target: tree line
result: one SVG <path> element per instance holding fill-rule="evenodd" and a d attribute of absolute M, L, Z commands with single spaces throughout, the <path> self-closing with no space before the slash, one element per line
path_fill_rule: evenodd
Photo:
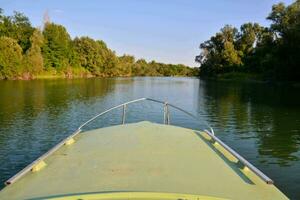
<path fill-rule="evenodd" d="M 235 73 L 237 74 L 241 73 L 257 75 L 266 80 L 273 80 L 296 81 L 300 81 L 300 0 L 298 0 L 287 6 L 283 3 L 279 3 L 272 6 L 271 12 L 266 19 L 271 21 L 270 27 L 264 27 L 256 23 L 245 23 L 238 29 L 229 25 L 225 25 L 222 29 L 208 40 L 200 44 L 201 53 L 196 58 L 196 62 L 200 63 L 200 76 L 207 77 L 217 77 Z"/>
<path fill-rule="evenodd" d="M 4 15 L 2 8 L 0 10 L 0 79 L 31 79 L 40 76 L 45 75 L 71 77 L 83 77 L 96 76 L 103 77 L 126 76 L 192 76 L 197 75 L 198 70 L 181 64 L 176 65 L 170 64 L 159 63 L 155 61 L 148 62 L 143 59 L 136 60 L 134 56 L 130 55 L 117 56 L 115 52 L 108 48 L 104 41 L 100 40 L 95 40 L 89 37 L 77 37 L 72 39 L 64 26 L 46 21 L 42 29 L 36 28 L 31 25 L 29 18 L 20 12 L 16 12 L 11 16 Z"/>

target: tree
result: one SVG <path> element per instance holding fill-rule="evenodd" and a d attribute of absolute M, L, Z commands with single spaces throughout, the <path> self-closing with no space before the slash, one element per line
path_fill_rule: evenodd
<path fill-rule="evenodd" d="M 275 67 L 276 78 L 286 80 L 300 80 L 300 67 L 299 69 L 300 58 L 299 54 L 300 50 L 300 0 L 296 0 L 295 2 L 288 6 L 286 6 L 282 3 L 276 4 L 272 7 L 272 11 L 269 15 L 267 19 L 272 21 L 271 27 L 271 31 L 273 31 L 277 37 L 276 44 L 277 50 L 273 55 L 279 59 Z"/>
<path fill-rule="evenodd" d="M 102 69 L 102 73 L 106 75 L 104 76 L 110 76 L 108 77 L 114 76 L 118 76 L 118 71 L 117 67 L 118 63 L 118 59 L 114 51 L 110 50 L 107 46 L 104 41 L 100 40 L 95 41 L 97 42 L 100 48 L 99 47 L 99 52 L 104 62 L 103 65 Z"/>
<path fill-rule="evenodd" d="M 23 14 L 18 12 L 14 12 L 14 16 L 12 18 L 12 22 L 14 25 L 13 31 L 11 37 L 17 40 L 20 46 L 22 47 L 24 53 L 30 46 L 30 38 L 34 30 L 34 28 L 32 27 L 30 22 L 28 18 Z"/>
<path fill-rule="evenodd" d="M 70 66 L 71 61 L 74 56 L 73 54 L 73 50 L 71 44 L 71 39 L 68 33 L 65 28 L 63 26 L 52 23 L 46 23 L 43 32 L 44 40 L 44 44 L 42 48 L 42 52 L 46 69 L 52 68 L 57 69 L 63 69 Z"/>
<path fill-rule="evenodd" d="M 237 45 L 237 49 L 243 53 L 243 55 L 248 55 L 252 53 L 258 41 L 258 37 L 263 28 L 259 24 L 255 23 L 245 23 L 240 27 L 240 31 L 238 34 Z"/>
<path fill-rule="evenodd" d="M 146 74 L 145 69 L 147 68 L 148 64 L 145 59 L 141 59 L 137 60 L 135 64 L 132 67 L 132 75 L 137 76 L 145 76 Z"/>
<path fill-rule="evenodd" d="M 118 61 L 118 67 L 119 75 L 124 76 L 131 76 L 132 74 L 132 69 L 135 63 L 135 59 L 134 56 L 124 54 L 124 55 L 119 57 L 118 59 L 119 63 Z"/>
<path fill-rule="evenodd" d="M 75 51 L 78 56 L 80 66 L 87 69 L 88 70 L 93 74 L 99 76 L 104 74 L 105 61 L 104 56 L 105 56 L 103 51 L 102 50 L 103 47 L 101 43 L 94 40 L 88 37 L 83 37 L 79 38 L 75 38 L 73 42 Z"/>
<path fill-rule="evenodd" d="M 35 75 L 42 72 L 43 70 L 44 65 L 43 58 L 41 50 L 41 48 L 43 44 L 43 36 L 41 32 L 37 29 L 35 29 L 35 30 L 30 38 L 31 46 L 26 53 L 26 60 L 25 65 L 26 63 L 27 72 L 28 72 Z"/>
<path fill-rule="evenodd" d="M 226 26 L 218 33 L 200 45 L 201 50 L 200 55 L 196 56 L 196 61 L 200 63 L 201 67 L 200 72 L 201 75 L 212 76 L 224 73 L 235 71 L 250 73 L 257 73 L 262 74 L 265 79 L 300 81 L 300 69 L 299 65 L 300 61 L 300 0 L 296 0 L 295 2 L 288 6 L 282 3 L 273 5 L 272 10 L 267 18 L 272 22 L 269 28 L 263 27 L 256 23 L 247 23 L 242 25 L 238 33 L 234 27 Z"/>
<path fill-rule="evenodd" d="M 225 42 L 224 43 L 224 49 L 221 54 L 224 61 L 226 63 L 225 66 L 238 66 L 242 64 L 241 57 L 240 57 L 238 52 L 235 48 L 234 44 L 231 42 L 227 41 Z"/>
<path fill-rule="evenodd" d="M 5 16 L 2 9 L 0 7 L 0 58 L 0 78 L 12 79 L 17 78 L 29 79 L 45 71 L 48 73 L 57 73 L 64 74 L 65 77 L 82 76 L 88 76 L 92 75 L 105 77 L 143 75 L 154 76 L 169 75 L 167 76 L 192 74 L 193 70 L 183 65 L 174 65 L 159 63 L 153 61 L 149 63 L 142 59 L 135 62 L 134 56 L 130 55 L 125 55 L 118 57 L 115 52 L 108 48 L 104 41 L 100 40 L 95 40 L 88 37 L 76 37 L 73 41 L 64 26 L 52 23 L 47 19 L 42 32 L 36 28 L 32 27 L 28 17 L 16 11 L 12 16 Z"/>
<path fill-rule="evenodd" d="M 1 77 L 7 79 L 18 78 L 22 73 L 22 49 L 15 39 L 3 36 L 1 37 L 0 38 L 0 69 Z"/>
<path fill-rule="evenodd" d="M 211 75 L 213 74 L 222 73 L 226 72 L 233 71 L 242 64 L 241 57 L 236 47 L 236 43 L 238 36 L 238 30 L 231 26 L 227 25 L 222 28 L 220 32 L 216 33 L 216 35 L 211 37 L 210 40 L 204 42 L 200 44 L 200 48 L 202 51 L 200 55 L 196 57 L 196 61 L 200 63 L 201 67 L 200 71 L 203 74 Z"/>
<path fill-rule="evenodd" d="M 23 14 L 19 12 L 14 12 L 14 16 L 6 16 L 2 15 L 3 11 L 1 8 L 0 13 L 0 36 L 5 36 L 10 37 L 16 40 L 21 47 L 24 53 L 30 46 L 30 36 L 31 36 L 34 29 L 31 25 L 31 24 L 28 18 Z"/>

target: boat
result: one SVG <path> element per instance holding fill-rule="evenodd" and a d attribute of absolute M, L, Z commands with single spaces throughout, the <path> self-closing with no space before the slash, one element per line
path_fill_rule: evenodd
<path fill-rule="evenodd" d="M 198 119 L 192 113 L 170 103 L 149 98 L 141 98 L 118 105 L 98 114 L 84 123 L 73 133 L 15 175 L 6 181 L 5 186 L 0 192 L 0 199 L 38 199 L 67 200 L 80 199 L 119 200 L 128 199 L 167 200 L 193 200 L 256 199 L 271 200 L 288 199 L 274 184 L 273 180 L 267 176 L 217 137 L 212 128 L 197 130 L 171 125 L 170 118 L 170 108 L 178 110 L 193 118 Z M 126 114 L 129 104 L 137 103 L 143 101 L 150 101 L 163 105 L 163 124 L 147 121 L 141 121 L 134 123 L 126 123 Z M 82 131 L 85 126 L 91 123 L 96 119 L 115 109 L 122 110 L 121 123 L 117 125 L 85 131 Z"/>

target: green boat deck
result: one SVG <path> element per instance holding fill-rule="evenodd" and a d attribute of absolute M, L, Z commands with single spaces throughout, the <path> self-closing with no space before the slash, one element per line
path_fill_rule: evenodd
<path fill-rule="evenodd" d="M 76 199 L 208 199 L 218 198 L 223 199 L 262 199 L 266 200 L 287 199 L 274 185 L 266 183 L 248 169 L 240 165 L 235 158 L 219 145 L 212 142 L 206 133 L 169 125 L 164 125 L 147 122 L 138 123 L 115 126 L 84 132 L 77 135 L 74 143 L 63 146 L 50 156 L 45 159 L 46 166 L 34 172 L 30 172 L 12 184 L 5 187 L 0 193 L 0 199 L 37 199 L 41 198 Z M 66 197 L 75 194 L 79 195 Z"/>

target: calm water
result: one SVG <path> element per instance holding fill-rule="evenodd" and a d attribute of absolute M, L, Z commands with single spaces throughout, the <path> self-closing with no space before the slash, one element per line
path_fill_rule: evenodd
<path fill-rule="evenodd" d="M 91 79 L 57 80 L 17 81 L 0 81 L 0 181 L 3 182 L 28 164 L 78 127 L 83 122 L 95 114 L 122 102 L 142 97 L 149 97 L 166 100 L 194 113 L 201 119 L 207 122 L 214 128 L 217 135 L 243 156 L 273 179 L 278 187 L 291 198 L 300 200 L 300 89 L 283 86 L 273 86 L 250 83 L 209 82 L 191 78 L 117 78 L 115 79 Z M 132 122 L 145 119 L 159 122 L 163 120 L 161 106 L 142 103 L 130 106 L 127 121 Z M 121 120 L 121 111 L 117 110 L 92 124 L 89 128 L 98 127 L 110 124 L 118 124 Z M 171 123 L 194 128 L 202 127 L 181 114 L 171 110 Z"/>

